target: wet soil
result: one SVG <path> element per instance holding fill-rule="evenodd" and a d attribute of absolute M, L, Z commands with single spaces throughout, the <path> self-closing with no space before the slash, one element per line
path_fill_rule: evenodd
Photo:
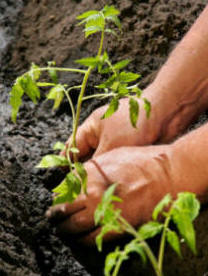
<path fill-rule="evenodd" d="M 145 87 L 152 79 L 171 51 L 187 31 L 207 3 L 205 0 L 186 0 L 182 1 L 152 0 L 131 1 L 71 0 L 8 0 L 0 2 L 0 141 L 0 275 L 18 276 L 27 275 L 93 275 L 98 276 L 102 274 L 104 256 L 115 244 L 107 245 L 104 254 L 98 254 L 95 249 L 78 246 L 71 238 L 60 239 L 54 226 L 47 221 L 44 216 L 45 211 L 51 203 L 51 189 L 63 176 L 63 171 L 53 170 L 48 172 L 38 170 L 34 168 L 42 156 L 51 152 L 52 146 L 57 140 L 64 142 L 69 137 L 71 126 L 71 115 L 67 108 L 66 101 L 62 104 L 60 110 L 56 112 L 51 112 L 51 103 L 46 101 L 42 98 L 40 104 L 35 106 L 26 99 L 21 109 L 17 125 L 12 124 L 10 118 L 10 110 L 8 106 L 10 87 L 15 77 L 27 69 L 31 61 L 44 66 L 49 60 L 55 60 L 58 65 L 69 66 L 74 66 L 73 60 L 94 53 L 98 43 L 96 35 L 85 42 L 81 29 L 76 26 L 76 16 L 85 10 L 101 8 L 105 3 L 114 4 L 120 9 L 123 26 L 123 35 L 119 41 L 111 37 L 107 41 L 105 46 L 108 47 L 110 56 L 114 61 L 127 57 L 133 59 L 128 69 L 142 73 L 141 87 Z M 204 208 L 196 223 L 197 235 L 198 255 L 195 257 L 183 246 L 183 260 L 178 259 L 176 255 L 168 249 L 165 258 L 165 275 L 172 276 L 204 276 L 208 271 L 208 237 L 207 208 Z M 120 275 L 154 275 L 151 269 L 142 267 L 136 256 L 132 256 L 131 260 L 126 263 Z M 63 75 L 59 79 L 76 86 L 81 80 L 77 75 Z M 100 103 L 94 102 L 84 105 L 82 119 L 86 118 Z M 88 89 L 91 93 L 94 80 L 90 80 Z M 158 241 L 154 240 L 151 245 L 156 249 Z M 200 120 L 204 120 L 207 116 L 202 116 Z"/>

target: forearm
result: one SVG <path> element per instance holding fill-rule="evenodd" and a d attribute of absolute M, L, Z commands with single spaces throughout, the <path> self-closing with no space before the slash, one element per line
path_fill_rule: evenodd
<path fill-rule="evenodd" d="M 157 139 L 158 142 L 165 142 L 169 141 L 182 131 L 193 119 L 208 107 L 208 19 L 208 5 L 190 30 L 172 53 L 163 67 L 162 67 L 153 83 L 148 88 L 144 95 L 152 102 L 152 116 L 155 123 L 159 122 L 160 126 Z"/>
<path fill-rule="evenodd" d="M 193 131 L 179 139 L 174 142 L 170 147 L 171 149 L 169 158 L 170 162 L 170 169 L 173 186 L 176 192 L 184 191 L 188 191 L 193 192 L 197 194 L 201 201 L 208 201 L 208 149 L 208 122 L 205 125 Z"/>

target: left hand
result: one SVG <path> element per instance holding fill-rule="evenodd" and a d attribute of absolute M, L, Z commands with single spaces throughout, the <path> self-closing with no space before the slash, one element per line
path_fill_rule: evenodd
<path fill-rule="evenodd" d="M 167 172 L 170 168 L 168 163 L 170 146 L 150 146 L 148 147 L 124 147 L 116 149 L 96 157 L 91 161 L 86 162 L 85 165 L 88 175 L 88 195 L 82 194 L 71 204 L 65 203 L 50 208 L 47 214 L 50 218 L 62 217 L 63 221 L 57 226 L 61 232 L 79 234 L 83 234 L 81 240 L 87 243 L 94 243 L 95 238 L 99 231 L 94 224 L 94 213 L 97 206 L 100 201 L 105 190 L 112 184 L 116 182 L 120 184 L 116 188 L 116 195 L 120 197 L 123 201 L 122 203 L 115 203 L 115 207 L 122 209 L 122 216 L 128 220 L 134 227 L 147 221 L 151 218 L 152 211 L 154 207 L 166 193 L 173 193 L 170 176 Z M 117 233 L 111 233 L 105 236 L 105 240 L 113 238 Z"/>

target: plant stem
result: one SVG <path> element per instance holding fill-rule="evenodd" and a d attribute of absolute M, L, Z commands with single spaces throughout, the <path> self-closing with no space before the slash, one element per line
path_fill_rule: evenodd
<path fill-rule="evenodd" d="M 157 276 L 163 276 L 162 273 L 159 268 L 156 257 L 155 256 L 149 246 L 142 238 L 139 234 L 125 219 L 120 216 L 119 219 L 124 226 L 125 231 L 132 235 L 141 242 L 142 245 L 153 267 Z"/>
<path fill-rule="evenodd" d="M 99 49 L 97 55 L 99 57 L 101 55 L 103 47 L 104 37 L 104 26 L 103 29 L 101 36 L 100 44 Z"/>
<path fill-rule="evenodd" d="M 77 86 L 73 86 L 68 88 L 67 90 L 68 92 L 74 89 L 79 89 L 83 86 L 79 85 Z"/>
<path fill-rule="evenodd" d="M 80 117 L 81 107 L 83 99 L 84 94 L 85 92 L 88 79 L 93 68 L 91 67 L 90 66 L 85 74 L 82 84 L 80 93 L 78 99 L 76 114 L 74 126 L 72 138 L 72 143 L 73 147 L 76 147 L 76 135 L 78 127 Z M 104 36 L 104 31 L 103 29 L 101 36 L 100 44 L 97 56 L 99 57 L 101 55 L 103 46 Z M 77 162 L 77 154 L 75 153 L 73 154 L 74 162 Z"/>
<path fill-rule="evenodd" d="M 83 96 L 83 101 L 86 100 L 94 98 L 101 97 L 101 98 L 104 97 L 102 98 L 110 97 L 116 95 L 113 93 L 106 94 L 104 93 L 99 93 L 101 94 L 96 94 L 84 97 Z"/>
<path fill-rule="evenodd" d="M 42 67 L 44 68 L 32 69 L 33 73 L 35 71 L 46 71 L 50 70 L 68 72 L 73 72 L 77 73 L 86 74 L 87 71 L 85 70 L 72 68 L 68 68 L 54 67 Z"/>
<path fill-rule="evenodd" d="M 117 262 L 114 270 L 112 276 L 117 276 L 121 266 L 122 262 L 122 258 L 119 258 L 118 262 Z"/>
<path fill-rule="evenodd" d="M 88 79 L 92 69 L 92 67 L 89 67 L 85 75 L 83 80 L 81 90 L 78 99 L 77 108 L 76 113 L 74 126 L 72 138 L 72 143 L 73 147 L 76 147 L 76 135 L 79 122 L 80 115 L 81 109 L 82 99 L 85 92 L 86 87 Z M 73 154 L 74 160 L 76 163 L 77 161 L 77 154 Z"/>
<path fill-rule="evenodd" d="M 166 234 L 167 230 L 170 220 L 171 216 L 170 215 L 170 211 L 167 216 L 165 221 L 162 235 L 161 239 L 159 252 L 158 259 L 158 265 L 160 273 L 162 273 L 163 260 L 164 256 L 165 243 L 166 239 Z"/>

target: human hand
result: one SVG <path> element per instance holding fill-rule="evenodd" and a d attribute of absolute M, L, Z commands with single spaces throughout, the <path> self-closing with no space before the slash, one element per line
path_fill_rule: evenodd
<path fill-rule="evenodd" d="M 129 100 L 126 98 L 120 100 L 119 109 L 110 117 L 106 119 L 101 119 L 107 108 L 107 105 L 101 107 L 95 110 L 85 121 L 78 129 L 76 137 L 76 144 L 79 149 L 79 157 L 82 158 L 90 155 L 94 151 L 93 157 L 118 147 L 123 146 L 134 146 L 152 144 L 157 138 L 159 131 L 160 125 L 159 120 L 155 124 L 154 111 L 154 107 L 152 111 L 149 119 L 147 119 L 145 111 L 143 107 L 143 101 L 141 101 L 140 106 L 139 121 L 138 119 L 137 128 L 133 128 L 130 121 L 129 114 Z M 144 95 L 148 93 L 149 87 L 144 91 Z M 71 140 L 71 136 L 66 144 L 69 145 Z"/>
<path fill-rule="evenodd" d="M 125 147 L 119 148 L 93 158 L 92 160 L 85 163 L 85 167 L 88 174 L 88 195 L 82 194 L 71 204 L 65 203 L 50 208 L 47 214 L 50 218 L 62 217 L 62 221 L 58 226 L 59 231 L 67 233 L 71 233 L 78 234 L 82 236 L 81 240 L 86 243 L 94 243 L 94 240 L 99 231 L 99 228 L 96 229 L 94 223 L 94 212 L 104 193 L 108 186 L 116 182 L 118 183 L 116 191 L 116 195 L 120 197 L 123 201 L 122 203 L 115 203 L 115 207 L 122 209 L 122 215 L 130 223 L 134 226 L 136 226 L 147 221 L 151 218 L 152 211 L 154 207 L 165 194 L 170 193 L 174 195 L 176 191 L 173 191 L 172 180 L 169 173 L 169 156 L 170 146 L 150 146 L 148 147 Z M 104 239 L 110 239 L 117 234 L 111 233 Z"/>

